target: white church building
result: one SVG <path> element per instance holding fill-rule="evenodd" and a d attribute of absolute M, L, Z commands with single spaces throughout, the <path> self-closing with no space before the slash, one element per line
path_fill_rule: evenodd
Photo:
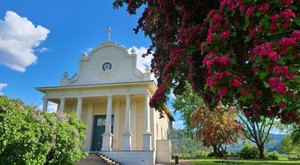
<path fill-rule="evenodd" d="M 58 105 L 57 111 L 66 113 L 75 112 L 87 126 L 86 136 L 84 142 L 85 146 L 84 150 L 91 152 L 99 152 L 126 165 L 152 165 L 156 163 L 161 163 L 170 162 L 171 158 L 171 144 L 169 138 L 170 130 L 174 119 L 167 108 L 164 109 L 164 118 L 160 118 L 159 112 L 149 107 L 149 100 L 157 88 L 155 83 L 151 78 L 150 70 L 146 69 L 145 73 L 141 72 L 137 67 L 137 56 L 133 50 L 129 54 L 126 48 L 109 40 L 92 50 L 87 54 L 85 52 L 79 62 L 78 71 L 73 77 L 69 77 L 67 72 L 64 73 L 59 86 L 36 87 L 36 89 L 44 94 L 43 111 L 47 111 L 48 103 L 52 102 Z"/>

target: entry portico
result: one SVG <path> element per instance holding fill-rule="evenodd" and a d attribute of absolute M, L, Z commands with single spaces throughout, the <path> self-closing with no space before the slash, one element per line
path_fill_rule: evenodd
<path fill-rule="evenodd" d="M 52 102 L 58 105 L 57 111 L 69 113 L 74 112 L 86 123 L 87 127 L 85 142 L 85 151 L 100 151 L 111 157 L 124 163 L 130 164 L 134 156 L 137 156 L 136 160 L 141 162 L 137 164 L 153 164 L 156 162 L 166 162 L 170 160 L 170 148 L 169 133 L 173 118 L 168 109 L 164 109 L 165 118 L 160 119 L 159 113 L 149 107 L 149 101 L 156 89 L 154 81 L 150 79 L 151 75 L 150 70 L 146 69 L 144 73 L 136 68 L 136 55 L 133 50 L 130 55 L 125 48 L 110 41 L 108 41 L 94 49 L 88 54 L 84 53 L 79 63 L 78 73 L 70 79 L 68 73 L 64 73 L 62 78 L 60 86 L 42 87 L 36 88 L 45 94 L 43 106 L 43 111 L 47 111 L 48 102 Z M 160 158 L 162 154 L 167 156 L 167 158 Z M 167 148 L 158 149 L 165 145 Z M 156 147 L 158 142 L 161 147 Z"/>

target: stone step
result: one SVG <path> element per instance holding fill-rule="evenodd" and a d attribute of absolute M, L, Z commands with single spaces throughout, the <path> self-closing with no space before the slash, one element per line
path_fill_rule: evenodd
<path fill-rule="evenodd" d="M 81 160 L 76 164 L 79 165 L 107 165 L 107 163 L 106 163 L 102 160 L 95 154 L 89 154 L 87 157 Z"/>

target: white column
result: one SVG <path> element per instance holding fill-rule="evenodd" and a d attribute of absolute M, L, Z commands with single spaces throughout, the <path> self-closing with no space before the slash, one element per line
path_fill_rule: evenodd
<path fill-rule="evenodd" d="M 145 95 L 145 106 L 144 125 L 143 142 L 143 150 L 151 150 L 152 148 L 152 135 L 150 129 L 150 116 L 149 99 L 149 94 L 148 91 Z"/>
<path fill-rule="evenodd" d="M 64 112 L 65 104 L 65 98 L 62 98 L 60 99 L 59 112 Z"/>
<path fill-rule="evenodd" d="M 87 110 L 86 123 L 87 127 L 86 134 L 85 142 L 86 148 L 85 146 L 85 151 L 89 151 L 91 148 L 92 138 L 93 122 L 93 104 L 94 103 L 90 102 L 88 104 Z"/>
<path fill-rule="evenodd" d="M 131 105 L 130 100 L 130 95 L 128 95 L 130 94 L 126 95 L 126 107 L 125 124 L 125 130 L 123 136 L 123 150 L 131 150 L 131 135 L 132 137 L 130 130 L 130 103 Z"/>
<path fill-rule="evenodd" d="M 120 134 L 122 135 L 119 131 L 120 126 L 120 122 L 119 121 L 121 120 L 114 120 L 114 124 L 113 137 L 113 144 L 112 148 L 113 150 L 116 149 L 116 150 L 120 149 L 120 147 L 122 143 L 121 141 L 120 143 Z M 120 119 L 120 100 L 114 100 L 114 118 L 116 119 Z M 123 124 L 122 122 L 121 124 Z"/>
<path fill-rule="evenodd" d="M 45 96 L 43 99 L 43 110 L 42 108 L 43 112 L 47 112 L 48 104 L 48 100 Z"/>
<path fill-rule="evenodd" d="M 108 97 L 107 103 L 107 107 L 106 120 L 105 133 L 101 136 L 103 136 L 102 143 L 102 149 L 100 150 L 105 151 L 111 151 L 112 149 L 112 136 L 113 136 L 111 132 L 111 125 L 112 109 L 112 97 L 110 94 Z"/>
<path fill-rule="evenodd" d="M 81 118 L 82 104 L 82 97 L 78 97 L 77 100 L 77 108 L 76 113 L 78 118 L 80 119 Z"/>

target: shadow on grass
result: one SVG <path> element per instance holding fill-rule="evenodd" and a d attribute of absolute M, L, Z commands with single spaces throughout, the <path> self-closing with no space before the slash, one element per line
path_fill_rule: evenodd
<path fill-rule="evenodd" d="M 235 162 L 238 162 L 243 165 L 300 165 L 300 161 L 296 161 L 280 160 L 276 161 L 272 160 L 235 160 Z M 221 159 L 199 159 L 191 162 L 191 165 L 218 165 L 216 164 L 223 165 L 220 163 Z M 222 163 L 224 164 L 226 164 L 227 163 Z M 215 163 L 218 162 L 219 161 L 219 163 Z"/>

